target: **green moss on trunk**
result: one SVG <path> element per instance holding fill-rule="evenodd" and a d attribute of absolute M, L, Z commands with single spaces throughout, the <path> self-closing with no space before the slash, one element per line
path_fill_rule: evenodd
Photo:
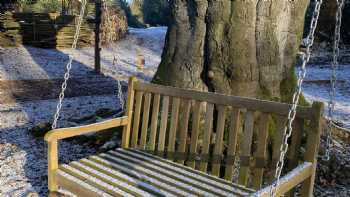
<path fill-rule="evenodd" d="M 294 67 L 291 67 L 291 68 L 288 73 L 290 73 L 289 74 L 286 79 L 282 80 L 281 84 L 280 82 L 281 96 L 281 102 L 287 103 L 291 103 L 292 101 L 293 95 L 297 87 L 297 76 L 296 76 Z M 303 95 L 302 94 L 299 100 L 299 105 L 304 106 L 310 106 L 310 103 L 308 103 Z"/>

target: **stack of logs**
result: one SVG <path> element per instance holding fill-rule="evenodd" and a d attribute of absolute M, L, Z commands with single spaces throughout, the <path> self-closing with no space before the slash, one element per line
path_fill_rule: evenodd
<path fill-rule="evenodd" d="M 67 15 L 62 15 L 55 13 L 18 13 L 6 12 L 0 15 L 0 28 L 5 36 L 13 41 L 17 44 L 22 44 L 45 48 L 68 48 L 72 45 L 76 28 L 76 24 L 78 17 Z M 85 20 L 81 28 L 80 37 L 78 44 L 78 47 L 90 46 L 93 41 L 94 37 L 93 38 L 94 21 Z"/>

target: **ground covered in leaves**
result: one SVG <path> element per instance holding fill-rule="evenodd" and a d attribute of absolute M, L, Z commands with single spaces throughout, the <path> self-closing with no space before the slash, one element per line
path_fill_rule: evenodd
<path fill-rule="evenodd" d="M 329 161 L 324 160 L 320 158 L 318 162 L 316 182 L 315 189 L 315 196 L 326 197 L 336 196 L 342 197 L 346 197 L 350 196 L 350 143 L 339 140 L 334 140 L 334 145 L 331 151 L 331 156 Z M 324 145 L 324 143 L 321 144 Z"/>

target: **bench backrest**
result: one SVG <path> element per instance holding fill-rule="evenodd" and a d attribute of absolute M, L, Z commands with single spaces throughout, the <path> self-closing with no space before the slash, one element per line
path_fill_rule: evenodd
<path fill-rule="evenodd" d="M 145 83 L 137 82 L 135 78 L 130 78 L 129 83 L 127 110 L 130 121 L 129 125 L 124 129 L 123 138 L 123 147 L 144 150 L 175 161 L 225 179 L 236 181 L 240 184 L 252 187 L 257 189 L 261 187 L 263 180 L 270 180 L 273 176 L 272 172 L 279 157 L 283 130 L 286 123 L 290 105 L 282 103 L 210 93 L 188 90 Z M 315 102 L 312 107 L 298 107 L 293 134 L 291 138 L 288 155 L 288 168 L 294 168 L 302 157 L 306 161 L 316 162 L 320 132 L 320 119 L 323 105 Z M 300 146 L 305 146 L 305 152 L 301 156 Z"/>

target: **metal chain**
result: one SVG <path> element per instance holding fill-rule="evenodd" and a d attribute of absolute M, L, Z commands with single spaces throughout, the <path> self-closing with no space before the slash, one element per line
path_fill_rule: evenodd
<path fill-rule="evenodd" d="M 339 54 L 339 45 L 341 37 L 341 33 L 340 33 L 342 22 L 342 13 L 344 5 L 344 0 L 337 0 L 338 10 L 337 8 L 336 19 L 335 28 L 334 32 L 333 49 L 333 60 L 331 65 L 332 69 L 331 80 L 330 78 L 331 84 L 331 88 L 329 93 L 330 95 L 330 99 L 328 103 L 328 126 L 326 135 L 326 143 L 325 154 L 322 158 L 327 161 L 330 159 L 330 151 L 332 143 L 332 134 L 334 118 L 334 111 L 336 103 L 335 101 L 336 91 L 337 75 L 337 71 L 339 64 L 338 60 Z"/>
<path fill-rule="evenodd" d="M 284 166 L 284 158 L 287 153 L 288 149 L 288 141 L 292 134 L 292 125 L 295 118 L 300 97 L 302 90 L 302 86 L 304 79 L 306 75 L 306 66 L 310 59 L 311 53 L 311 48 L 314 42 L 315 34 L 321 7 L 323 0 L 315 0 L 315 8 L 313 13 L 311 22 L 310 27 L 310 31 L 307 37 L 306 50 L 305 54 L 303 55 L 301 69 L 298 74 L 297 87 L 293 95 L 292 105 L 288 114 L 288 120 L 283 132 L 283 142 L 280 148 L 280 156 L 278 161 L 276 165 L 275 178 L 276 180 L 271 187 L 270 194 L 272 197 L 276 196 L 276 188 L 279 183 L 281 174 Z"/>
<path fill-rule="evenodd" d="M 119 80 L 116 77 L 117 85 L 117 91 L 116 89 L 117 94 L 117 98 L 119 101 L 120 106 L 123 112 L 125 110 L 124 107 L 125 106 L 124 97 L 122 90 L 122 86 Z M 102 0 L 103 5 L 105 12 L 105 14 L 107 21 L 108 24 L 111 24 L 111 20 L 110 20 L 108 7 L 106 1 L 107 0 Z M 111 25 L 108 25 L 109 28 L 111 28 Z M 109 30 L 112 31 L 112 29 Z M 109 33 L 108 35 L 110 35 Z"/>
<path fill-rule="evenodd" d="M 56 112 L 54 116 L 53 122 L 51 127 L 52 129 L 56 129 L 57 127 L 57 123 L 60 116 L 60 112 L 62 107 L 62 103 L 64 99 L 65 95 L 65 89 L 66 91 L 68 81 L 70 77 L 70 73 L 72 66 L 73 56 L 71 55 L 69 55 L 69 60 L 67 64 L 66 65 L 66 71 L 64 75 L 64 82 L 63 82 L 61 87 L 61 91 L 59 95 L 59 100 L 56 108 Z M 71 47 L 72 49 L 76 49 L 80 34 L 80 31 L 82 23 L 84 16 L 87 0 L 82 0 L 81 3 L 81 7 L 79 17 L 77 22 L 76 29 L 74 37 L 74 40 Z"/>

